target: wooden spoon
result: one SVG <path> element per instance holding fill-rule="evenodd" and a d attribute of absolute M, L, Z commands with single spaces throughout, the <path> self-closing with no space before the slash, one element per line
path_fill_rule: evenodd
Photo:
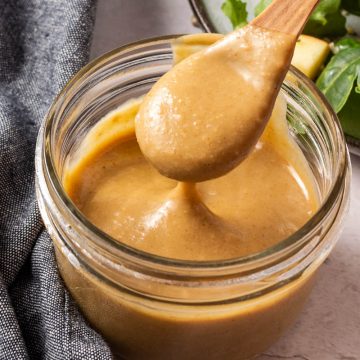
<path fill-rule="evenodd" d="M 191 182 L 203 181 L 223 175 L 232 169 L 245 159 L 259 139 L 271 114 L 278 92 L 290 65 L 296 41 L 307 19 L 318 0 L 276 0 L 258 17 L 247 26 L 232 33 L 208 48 L 191 56 L 174 67 L 157 82 L 145 98 L 136 119 L 135 125 L 137 140 L 144 155 L 163 175 L 177 180 Z"/>
<path fill-rule="evenodd" d="M 275 0 L 258 16 L 250 24 L 272 30 L 299 36 L 303 29 L 309 16 L 319 2 L 321 0 Z"/>

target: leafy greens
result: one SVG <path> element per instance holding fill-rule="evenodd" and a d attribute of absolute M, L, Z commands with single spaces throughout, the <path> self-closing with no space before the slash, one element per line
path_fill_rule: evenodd
<path fill-rule="evenodd" d="M 332 106 L 337 113 L 342 109 L 349 97 L 354 85 L 355 80 L 358 78 L 359 72 L 358 68 L 360 65 L 360 47 L 355 47 L 353 48 L 347 48 L 334 55 L 329 62 L 321 74 L 316 83 L 319 88 L 325 95 Z M 356 83 L 360 83 L 358 79 Z"/>
<path fill-rule="evenodd" d="M 341 3 L 341 0 L 321 0 L 311 15 L 310 18 L 311 21 L 317 22 L 324 26 L 328 23 L 328 21 L 327 17 L 331 14 L 333 14 L 339 11 Z"/>
<path fill-rule="evenodd" d="M 360 42 L 358 39 L 351 37 L 344 37 L 335 43 L 334 48 L 334 52 L 335 54 L 341 51 L 349 48 L 353 48 L 360 47 Z"/>
<path fill-rule="evenodd" d="M 345 28 L 346 19 L 341 12 L 341 0 L 321 0 L 319 4 L 315 9 L 311 15 L 304 29 L 304 33 L 306 34 L 318 36 L 337 36 L 346 34 L 346 26 Z"/>
<path fill-rule="evenodd" d="M 335 101 L 340 105 L 345 102 L 338 113 L 338 115 L 345 133 L 354 137 L 360 139 L 360 123 L 359 119 L 360 109 L 360 41 L 355 38 L 346 37 L 339 40 L 334 46 L 335 55 L 328 64 L 319 78 L 318 82 L 328 79 L 327 91 L 326 95 L 332 106 Z M 348 91 L 350 87 L 350 90 L 348 94 L 336 94 L 340 89 L 336 90 L 337 85 L 342 77 Z M 337 75 L 334 69 L 334 65 L 340 65 L 342 61 L 344 68 L 342 74 Z M 317 84 L 323 92 L 324 90 L 322 89 L 323 83 Z M 346 58 L 347 62 L 343 62 Z"/>
<path fill-rule="evenodd" d="M 341 13 L 341 0 L 321 0 L 319 4 L 315 9 L 309 19 L 304 29 L 304 33 L 306 34 L 318 36 L 340 36 L 346 33 L 345 25 L 346 21 L 345 17 Z M 271 4 L 272 0 L 260 0 L 255 8 L 255 16 L 257 16 Z M 232 23 L 234 23 L 232 19 L 223 9 L 224 13 L 229 17 Z M 223 8 L 227 2 L 233 2 L 228 0 L 223 4 Z M 232 10 L 236 11 L 236 7 L 232 6 Z M 350 0 L 351 4 L 354 0 Z M 245 16 L 243 12 L 241 16 Z M 242 26 L 246 24 L 242 22 Z M 232 15 L 233 19 L 234 15 Z"/>
<path fill-rule="evenodd" d="M 345 133 L 354 137 L 360 140 L 360 123 L 359 119 L 360 109 L 360 94 L 353 89 L 351 92 L 347 102 L 338 115 L 342 126 Z M 358 78 L 359 81 L 359 75 Z"/>
<path fill-rule="evenodd" d="M 237 28 L 245 26 L 248 23 L 247 20 L 248 13 L 246 9 L 246 2 L 245 2 L 241 0 L 226 0 L 222 5 L 221 10 L 222 8 L 223 13 L 229 18 L 232 24 L 233 28 Z"/>

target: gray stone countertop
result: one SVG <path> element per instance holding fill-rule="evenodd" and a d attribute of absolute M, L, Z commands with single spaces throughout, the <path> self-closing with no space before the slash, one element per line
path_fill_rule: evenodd
<path fill-rule="evenodd" d="M 316 360 L 360 360 L 360 157 L 352 156 L 352 188 L 350 212 L 347 217 L 343 233 L 338 243 L 325 264 L 321 267 L 316 285 L 308 303 L 295 325 L 277 343 L 258 359 L 263 360 L 273 359 Z M 95 57 L 124 44 L 141 39 L 160 35 L 199 32 L 191 23 L 192 12 L 186 0 L 99 0 L 98 5 L 91 57 Z"/>

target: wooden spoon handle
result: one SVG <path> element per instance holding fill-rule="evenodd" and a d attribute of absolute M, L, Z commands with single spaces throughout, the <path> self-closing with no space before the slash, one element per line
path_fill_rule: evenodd
<path fill-rule="evenodd" d="M 316 5 L 318 4 L 319 0 L 274 0 L 262 13 L 251 22 L 251 24 L 268 29 L 299 36 L 303 29 L 308 18 Z"/>

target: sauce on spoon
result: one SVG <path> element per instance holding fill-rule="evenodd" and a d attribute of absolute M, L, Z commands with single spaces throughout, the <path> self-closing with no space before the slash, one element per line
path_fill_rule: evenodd
<path fill-rule="evenodd" d="M 249 25 L 230 34 L 210 47 L 191 56 L 177 65 L 162 77 L 146 96 L 137 116 L 135 124 L 137 140 L 144 155 L 161 174 L 180 181 L 198 182 L 218 177 L 228 172 L 238 165 L 249 153 L 258 140 L 271 114 L 279 89 L 288 69 L 296 40 L 296 36 Z"/>

